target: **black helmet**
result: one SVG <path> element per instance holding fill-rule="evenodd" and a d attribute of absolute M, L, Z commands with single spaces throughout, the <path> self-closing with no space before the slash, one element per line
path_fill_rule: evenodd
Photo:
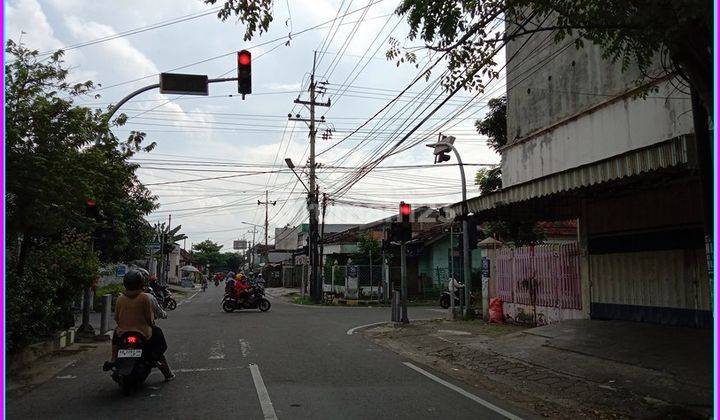
<path fill-rule="evenodd" d="M 142 273 L 136 270 L 130 270 L 123 276 L 123 283 L 126 290 L 140 290 L 143 285 L 143 277 Z"/>

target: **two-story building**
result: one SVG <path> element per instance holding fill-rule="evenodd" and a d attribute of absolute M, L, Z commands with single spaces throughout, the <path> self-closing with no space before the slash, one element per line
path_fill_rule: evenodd
<path fill-rule="evenodd" d="M 580 49 L 560 43 L 547 43 L 544 36 L 537 34 L 530 39 L 524 38 L 510 42 L 507 48 L 507 121 L 508 143 L 501 151 L 502 189 L 494 193 L 470 199 L 469 210 L 480 220 L 579 220 L 580 272 L 582 287 L 582 310 L 586 317 L 597 319 L 616 319 L 696 326 L 709 326 L 712 319 L 710 308 L 711 285 L 707 277 L 703 234 L 702 201 L 695 148 L 690 96 L 676 88 L 679 82 L 670 75 L 648 80 L 652 90 L 643 92 L 637 83 L 641 76 L 637 69 L 621 70 L 621 66 L 603 58 L 600 48 L 588 43 Z M 449 213 L 458 214 L 462 209 L 456 203 Z"/>

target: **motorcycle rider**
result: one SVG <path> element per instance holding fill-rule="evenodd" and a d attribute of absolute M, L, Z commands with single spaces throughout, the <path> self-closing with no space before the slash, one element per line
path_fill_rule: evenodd
<path fill-rule="evenodd" d="M 249 283 L 247 277 L 241 272 L 236 276 L 235 285 L 235 289 L 236 295 L 239 300 L 244 300 L 248 297 L 250 290 L 253 287 Z"/>
<path fill-rule="evenodd" d="M 166 382 L 175 378 L 164 355 L 167 345 L 162 330 L 155 325 L 155 309 L 163 309 L 154 307 L 152 297 L 147 293 L 143 293 L 142 288 L 144 282 L 143 276 L 139 271 L 131 270 L 125 274 L 123 281 L 126 291 L 117 299 L 115 311 L 116 328 L 112 340 L 111 361 L 104 364 L 103 369 L 108 371 L 117 360 L 118 349 L 120 344 L 120 337 L 126 332 L 136 332 L 142 334 L 145 338 L 147 343 L 146 348 L 157 363 L 158 367 L 165 377 Z"/>
<path fill-rule="evenodd" d="M 234 278 L 230 277 L 226 277 L 225 294 L 229 296 L 234 298 L 235 296 L 235 282 Z"/>

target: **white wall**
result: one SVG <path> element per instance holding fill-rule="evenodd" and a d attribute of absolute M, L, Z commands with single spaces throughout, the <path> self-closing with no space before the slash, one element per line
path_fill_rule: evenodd
<path fill-rule="evenodd" d="M 631 98 L 619 100 L 567 122 L 539 135 L 509 146 L 502 152 L 502 174 L 503 188 L 622 154 L 626 152 L 645 147 L 692 132 L 692 118 L 690 102 L 686 100 L 654 98 L 647 99 Z M 673 93 L 670 85 L 667 81 L 654 96 L 672 95 L 677 98 L 678 93 Z"/>

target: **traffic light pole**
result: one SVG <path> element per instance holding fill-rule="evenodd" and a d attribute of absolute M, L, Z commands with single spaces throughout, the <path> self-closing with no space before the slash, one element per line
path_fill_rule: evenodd
<path fill-rule="evenodd" d="M 407 312 L 407 276 L 406 253 L 406 242 L 402 241 L 400 245 L 401 261 L 401 323 L 409 323 Z"/>
<path fill-rule="evenodd" d="M 464 288 L 464 303 L 463 307 L 465 316 L 469 316 L 471 311 L 470 304 L 471 275 L 470 246 L 469 239 L 468 218 L 469 210 L 467 204 L 467 194 L 466 179 L 463 162 L 457 150 L 452 144 L 447 144 L 453 151 L 458 161 L 461 175 L 462 189 L 462 205 L 463 253 L 463 274 L 465 287 Z M 482 290 L 479 291 L 481 295 L 479 301 L 482 302 Z M 450 299 L 455 299 L 452 295 Z M 482 314 L 482 307 L 480 311 Z"/>

